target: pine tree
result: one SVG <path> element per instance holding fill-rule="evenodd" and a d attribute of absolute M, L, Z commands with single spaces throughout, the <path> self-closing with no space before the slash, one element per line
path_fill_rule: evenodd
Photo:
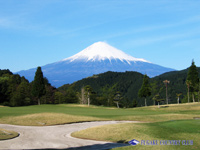
<path fill-rule="evenodd" d="M 45 90 L 45 85 L 44 80 L 43 73 L 41 69 L 41 67 L 38 67 L 36 72 L 35 75 L 32 87 L 32 95 L 37 98 L 38 102 L 38 105 L 40 105 L 40 100 L 41 96 L 42 96 L 44 95 L 46 91 Z"/>
<path fill-rule="evenodd" d="M 193 59 L 191 66 L 189 68 L 187 77 L 187 81 L 190 81 L 191 85 L 190 83 L 190 92 L 192 93 L 193 101 L 194 102 L 195 102 L 194 93 L 197 92 L 198 92 L 199 79 L 198 74 L 197 68 Z"/>
<path fill-rule="evenodd" d="M 141 89 L 139 91 L 138 96 L 140 97 L 144 97 L 145 99 L 145 106 L 147 106 L 146 99 L 147 97 L 151 95 L 151 90 L 150 85 L 148 80 L 148 76 L 145 74 L 143 79 L 143 83 Z"/>

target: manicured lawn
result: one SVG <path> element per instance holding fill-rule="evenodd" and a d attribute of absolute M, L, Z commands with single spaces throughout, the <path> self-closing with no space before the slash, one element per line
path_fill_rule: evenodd
<path fill-rule="evenodd" d="M 37 125 L 34 123 L 29 124 L 26 120 L 32 120 L 32 122 L 35 120 L 38 122 L 42 122 L 39 120 L 48 120 L 48 117 L 54 114 L 56 116 L 61 116 L 65 115 L 64 119 L 57 119 L 57 121 L 53 121 L 54 120 L 49 118 L 52 122 L 51 121 L 47 121 L 46 125 L 61 124 L 73 122 L 85 121 L 100 120 L 133 120 L 148 122 L 157 122 L 173 120 L 192 119 L 195 117 L 200 117 L 200 103 L 196 103 L 194 104 L 193 103 L 189 104 L 170 105 L 159 108 L 156 106 L 145 107 L 125 109 L 121 109 L 105 107 L 99 107 L 93 106 L 89 107 L 89 109 L 87 105 L 64 104 L 58 105 L 40 105 L 20 107 L 0 107 L 0 123 L 17 124 L 23 125 L 23 120 L 25 121 L 24 125 Z M 72 118 L 73 115 L 78 119 L 71 120 L 67 117 Z M 51 115 L 48 114 L 51 113 Z"/>
<path fill-rule="evenodd" d="M 188 146 L 164 145 L 166 146 L 160 145 L 151 146 L 143 145 L 131 146 L 117 149 L 121 150 L 130 149 L 196 149 L 200 149 L 200 143 L 199 145 L 200 137 L 200 120 L 194 120 L 193 117 L 200 118 L 200 103 L 192 103 L 188 104 L 172 105 L 158 107 L 156 106 L 142 107 L 138 108 L 122 109 L 103 107 L 92 106 L 72 104 L 48 105 L 40 105 L 20 107 L 0 107 L 0 123 L 8 124 L 23 125 L 30 125 L 39 126 L 52 125 L 63 124 L 67 123 L 88 121 L 107 120 L 125 120 L 142 121 L 147 123 L 132 124 L 134 123 L 124 124 L 119 124 L 113 125 L 94 128 L 83 131 L 73 134 L 75 136 L 94 139 L 101 140 L 120 142 L 126 142 L 133 139 L 142 140 L 193 140 L 193 145 Z M 1 138 L 6 135 L 1 132 L 0 137 Z"/>
<path fill-rule="evenodd" d="M 193 149 L 200 149 L 200 120 L 180 120 L 178 121 L 157 122 L 155 123 L 143 123 L 135 124 L 131 123 L 111 125 L 107 125 L 88 129 L 73 133 L 72 135 L 76 137 L 83 138 L 99 140 L 107 141 L 120 142 L 127 142 L 133 139 L 140 141 L 140 143 L 136 146 L 131 146 L 120 148 L 116 148 L 116 150 L 149 149 L 154 149 L 158 150 L 163 149 L 161 150 L 174 149 L 184 150 Z M 163 145 L 163 140 L 181 140 L 181 141 L 180 145 Z M 147 141 L 148 140 L 150 141 L 157 140 L 158 145 L 149 145 L 145 142 L 146 145 L 144 145 L 144 141 L 141 143 L 142 139 L 143 140 Z M 188 144 L 194 144 L 192 145 L 181 145 L 184 144 L 184 140 L 186 140 L 190 142 Z M 192 139 L 193 143 L 191 143 L 190 139 L 191 141 Z"/>
<path fill-rule="evenodd" d="M 18 136 L 19 134 L 13 131 L 6 130 L 4 129 L 0 129 L 0 140 L 4 140 L 11 139 Z"/>

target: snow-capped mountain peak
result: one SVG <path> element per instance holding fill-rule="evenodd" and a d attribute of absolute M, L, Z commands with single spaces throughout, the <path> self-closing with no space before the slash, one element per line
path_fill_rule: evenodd
<path fill-rule="evenodd" d="M 136 61 L 147 62 L 149 61 L 140 58 L 136 58 L 129 55 L 120 50 L 115 48 L 104 42 L 97 42 L 93 44 L 86 48 L 80 52 L 68 58 L 62 60 L 64 61 L 69 60 L 71 62 L 75 61 L 76 60 L 96 61 L 106 60 L 106 59 L 110 60 L 110 61 L 114 59 L 116 60 L 118 59 L 123 62 L 125 61 L 129 63 L 129 61 Z"/>
<path fill-rule="evenodd" d="M 135 58 L 127 54 L 122 51 L 115 48 L 104 42 L 97 42 L 88 47 L 80 52 L 70 57 L 58 62 L 56 62 L 42 66 L 42 69 L 45 77 L 47 77 L 52 85 L 58 87 L 68 83 L 72 83 L 81 79 L 92 76 L 95 74 L 103 73 L 109 71 L 120 72 L 131 71 L 135 71 L 139 72 L 143 74 L 147 74 L 150 78 L 166 72 L 173 71 L 174 69 L 163 67 L 149 62 L 143 59 Z M 25 76 L 30 82 L 34 79 L 35 72 L 37 68 L 27 70 L 18 72 L 21 76 Z"/>

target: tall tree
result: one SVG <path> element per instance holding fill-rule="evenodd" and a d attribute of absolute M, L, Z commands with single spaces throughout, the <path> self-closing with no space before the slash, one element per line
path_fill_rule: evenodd
<path fill-rule="evenodd" d="M 146 99 L 147 97 L 151 95 L 151 90 L 150 85 L 148 80 L 148 76 L 145 74 L 143 78 L 143 83 L 141 89 L 139 91 L 138 96 L 140 97 L 144 97 L 145 99 L 145 106 L 147 106 Z"/>
<path fill-rule="evenodd" d="M 41 96 L 42 96 L 44 95 L 46 91 L 45 90 L 45 83 L 42 70 L 41 71 L 41 67 L 38 67 L 36 72 L 35 75 L 34 80 L 32 86 L 32 92 L 33 96 L 34 96 L 36 97 L 38 101 L 38 105 L 40 105 L 40 100 Z"/>
<path fill-rule="evenodd" d="M 190 100 L 189 99 L 190 99 L 190 95 L 189 92 L 190 94 L 190 89 L 191 81 L 187 80 L 186 79 L 186 83 L 188 91 L 187 93 L 188 93 L 188 104 Z"/>
<path fill-rule="evenodd" d="M 176 93 L 177 99 L 177 104 L 179 104 L 180 99 L 180 95 L 181 97 L 182 93 Z"/>
<path fill-rule="evenodd" d="M 85 97 L 85 91 L 84 87 L 81 88 L 81 92 L 80 103 L 82 104 L 86 104 L 87 102 L 87 101 Z"/>
<path fill-rule="evenodd" d="M 118 91 L 115 96 L 113 100 L 115 101 L 113 102 L 117 104 L 117 108 L 119 108 L 119 102 L 122 98 L 120 92 Z"/>
<path fill-rule="evenodd" d="M 168 86 L 167 85 L 171 82 L 168 80 L 164 80 L 163 83 L 165 84 L 166 88 L 166 102 L 168 106 L 168 93 L 167 95 L 168 90 Z"/>
<path fill-rule="evenodd" d="M 194 93 L 197 92 L 198 92 L 199 79 L 198 74 L 197 68 L 193 59 L 191 66 L 189 68 L 187 77 L 187 81 L 190 81 L 191 83 L 190 87 L 190 91 L 192 94 L 193 102 L 195 102 L 195 100 Z"/>
<path fill-rule="evenodd" d="M 87 90 L 86 94 L 88 101 L 88 106 L 90 106 L 91 100 L 90 101 L 90 96 L 92 91 L 92 87 L 89 85 L 85 86 L 85 88 L 86 92 Z"/>

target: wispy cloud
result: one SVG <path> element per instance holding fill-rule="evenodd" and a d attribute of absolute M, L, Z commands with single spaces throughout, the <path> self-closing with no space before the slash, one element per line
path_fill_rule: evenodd
<path fill-rule="evenodd" d="M 8 28 L 12 25 L 12 21 L 8 20 L 10 19 L 4 18 L 0 18 L 0 27 L 7 28 Z"/>
<path fill-rule="evenodd" d="M 131 35 L 139 33 L 149 32 L 162 30 L 165 29 L 169 29 L 167 30 L 171 31 L 169 30 L 177 27 L 180 27 L 186 25 L 195 23 L 199 23 L 200 25 L 200 15 L 196 15 L 198 16 L 195 16 L 174 22 L 165 24 L 164 23 L 159 25 L 145 26 L 137 28 L 127 29 L 123 31 L 124 30 L 118 31 L 120 32 L 110 34 L 105 36 L 105 39 L 110 39 L 120 37 Z"/>
<path fill-rule="evenodd" d="M 126 45 L 134 47 L 147 45 L 151 44 L 155 44 L 155 43 L 171 41 L 172 42 L 174 46 L 186 45 L 190 45 L 190 47 L 193 42 L 199 43 L 200 42 L 198 34 L 199 35 L 200 33 L 200 27 L 198 28 L 194 28 L 189 31 L 181 33 L 167 34 L 150 36 L 139 38 L 134 38 L 125 42 L 125 46 Z M 195 35 L 197 35 L 196 39 L 195 36 Z"/>

